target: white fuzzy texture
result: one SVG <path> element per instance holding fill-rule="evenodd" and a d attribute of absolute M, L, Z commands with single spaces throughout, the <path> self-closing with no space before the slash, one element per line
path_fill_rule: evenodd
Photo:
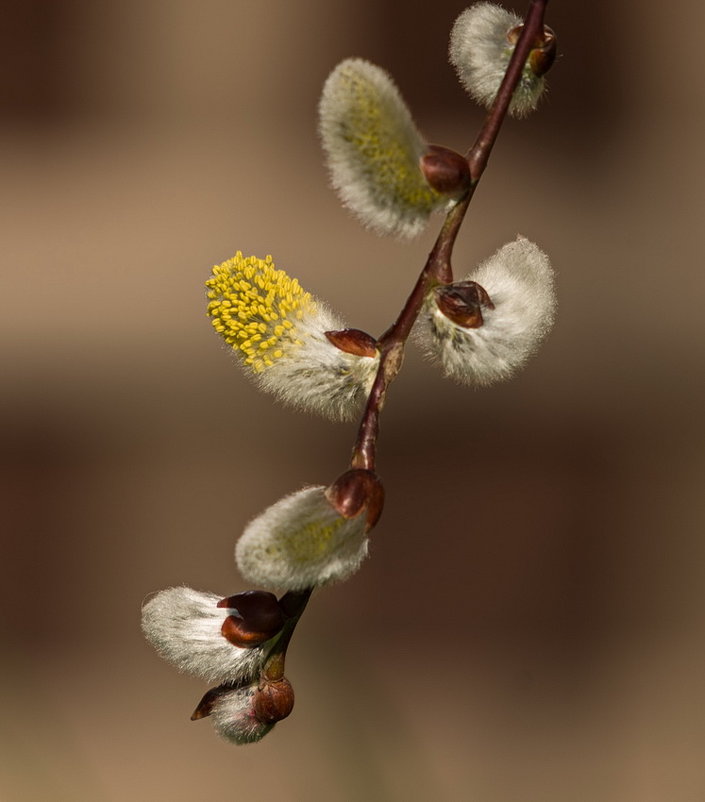
<path fill-rule="evenodd" d="M 508 32 L 523 22 L 521 18 L 497 5 L 485 2 L 476 4 L 464 10 L 457 18 L 451 33 L 449 51 L 450 60 L 467 92 L 483 106 L 489 107 L 493 101 L 502 81 L 514 48 L 507 40 Z M 516 117 L 523 117 L 535 109 L 546 85 L 544 78 L 535 76 L 528 63 L 525 67 L 509 108 L 509 112 Z"/>
<path fill-rule="evenodd" d="M 264 371 L 253 375 L 260 388 L 273 394 L 283 402 L 306 411 L 322 415 L 330 419 L 341 421 L 353 419 L 366 401 L 377 371 L 379 356 L 369 357 L 350 354 L 341 350 L 326 338 L 325 332 L 345 329 L 345 325 L 331 313 L 317 298 L 315 312 L 305 314 L 303 318 L 294 322 L 289 345 L 282 343 L 285 354 Z"/>
<path fill-rule="evenodd" d="M 319 129 L 333 186 L 344 204 L 367 226 L 379 234 L 413 238 L 424 228 L 431 211 L 448 205 L 448 199 L 430 188 L 419 167 L 419 159 L 424 153 L 426 146 L 393 80 L 383 69 L 362 59 L 348 59 L 337 66 L 326 80 L 319 106 Z"/>
<path fill-rule="evenodd" d="M 219 735 L 230 742 L 239 745 L 260 741 L 275 725 L 260 722 L 255 716 L 253 707 L 254 697 L 257 690 L 257 683 L 222 693 L 215 701 L 210 715 L 214 728 Z"/>
<path fill-rule="evenodd" d="M 367 396 L 378 365 L 378 356 L 360 356 L 344 352 L 326 339 L 325 332 L 343 330 L 346 326 L 323 304 L 306 291 L 284 271 L 276 268 L 271 256 L 261 259 L 254 256 L 245 257 L 239 250 L 233 258 L 213 267 L 211 276 L 206 282 L 208 302 L 207 312 L 214 328 L 232 350 L 247 372 L 262 389 L 273 393 L 287 403 L 337 419 L 353 418 Z"/>
<path fill-rule="evenodd" d="M 142 627 L 145 637 L 161 656 L 182 671 L 193 674 L 209 682 L 227 682 L 253 677 L 263 663 L 264 651 L 262 647 L 246 649 L 231 644 L 220 632 L 226 616 L 238 614 L 233 609 L 218 608 L 217 603 L 222 597 L 212 593 L 201 592 L 182 586 L 160 591 L 142 607 Z"/>
<path fill-rule="evenodd" d="M 548 257 L 539 248 L 521 235 L 515 241 L 505 245 L 465 278 L 482 285 L 496 308 L 482 308 L 483 325 L 478 328 L 465 328 L 453 322 L 440 311 L 431 292 L 414 330 L 415 339 L 432 359 L 440 363 L 446 376 L 465 384 L 483 386 L 510 377 L 534 352 L 553 324 L 556 302 L 552 269 Z"/>
<path fill-rule="evenodd" d="M 353 519 L 342 518 L 326 499 L 323 486 L 305 488 L 278 501 L 249 524 L 236 545 L 235 557 L 243 577 L 258 586 L 270 589 L 299 590 L 346 579 L 356 571 L 368 553 L 368 540 L 365 533 L 366 519 L 364 512 Z"/>

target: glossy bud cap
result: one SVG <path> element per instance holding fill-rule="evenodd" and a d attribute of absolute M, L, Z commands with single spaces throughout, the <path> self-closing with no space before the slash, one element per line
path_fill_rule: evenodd
<path fill-rule="evenodd" d="M 273 724 L 289 716 L 293 709 L 294 703 L 294 692 L 290 682 L 283 677 L 276 680 L 262 680 L 255 694 L 253 706 L 255 717 L 264 724 Z"/>
<path fill-rule="evenodd" d="M 469 165 L 465 157 L 458 153 L 445 147 L 436 145 L 429 145 L 424 155 L 422 155 L 419 162 L 420 168 L 427 182 L 433 189 L 442 194 L 452 196 L 459 196 L 465 193 L 469 187 L 472 181 Z"/>
<path fill-rule="evenodd" d="M 326 497 L 335 510 L 344 518 L 349 519 L 354 518 L 366 511 L 366 532 L 374 527 L 382 513 L 384 498 L 384 490 L 381 482 L 374 472 L 363 469 L 351 469 L 340 476 L 326 491 Z"/>
<path fill-rule="evenodd" d="M 549 26 L 544 26 L 543 34 L 537 37 L 527 59 L 527 63 L 535 76 L 541 77 L 549 71 L 555 60 L 557 49 L 557 40 L 555 32 Z M 512 45 L 516 45 L 524 24 L 515 27 L 510 30 L 507 36 L 507 41 Z"/>
<path fill-rule="evenodd" d="M 478 328 L 483 325 L 482 309 L 494 309 L 494 305 L 489 296 L 482 286 L 473 281 L 462 281 L 440 287 L 435 290 L 435 296 L 436 304 L 441 312 L 454 323 L 465 328 Z"/>
<path fill-rule="evenodd" d="M 377 342 L 372 336 L 363 331 L 356 329 L 345 329 L 336 331 L 326 331 L 324 333 L 329 342 L 344 352 L 357 356 L 374 358 L 378 355 Z"/>
<path fill-rule="evenodd" d="M 225 598 L 218 602 L 218 607 L 236 610 L 238 615 L 229 615 L 224 621 L 221 628 L 222 635 L 233 645 L 243 648 L 250 648 L 258 646 L 276 635 L 284 625 L 285 616 L 274 593 L 258 590 L 244 592 Z"/>

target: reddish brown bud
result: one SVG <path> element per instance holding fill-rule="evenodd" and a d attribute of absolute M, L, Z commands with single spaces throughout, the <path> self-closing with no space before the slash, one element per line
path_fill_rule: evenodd
<path fill-rule="evenodd" d="M 557 41 L 555 33 L 550 27 L 544 26 L 542 34 L 538 35 L 532 44 L 532 48 L 529 54 L 527 61 L 533 73 L 538 77 L 545 75 L 550 69 L 555 60 L 557 49 Z M 519 38 L 523 25 L 519 25 L 509 31 L 507 39 L 510 44 L 515 45 Z"/>
<path fill-rule="evenodd" d="M 348 519 L 353 518 L 365 511 L 368 531 L 374 526 L 381 515 L 384 499 L 384 490 L 381 482 L 374 472 L 362 469 L 351 469 L 340 476 L 326 491 L 326 496 L 331 504 L 343 517 Z"/>
<path fill-rule="evenodd" d="M 270 639 L 276 632 L 272 633 L 257 631 L 252 631 L 247 628 L 242 620 L 234 616 L 227 616 L 221 627 L 221 634 L 232 644 L 240 648 L 253 648 L 258 646 Z"/>
<path fill-rule="evenodd" d="M 337 331 L 328 331 L 324 334 L 332 344 L 344 352 L 363 357 L 374 357 L 378 354 L 377 347 L 377 341 L 370 335 L 360 330 L 354 329 L 345 329 Z"/>
<path fill-rule="evenodd" d="M 290 682 L 283 677 L 277 680 L 262 680 L 255 694 L 253 707 L 255 716 L 262 724 L 273 724 L 287 717 L 292 712 L 294 704 L 294 692 Z"/>
<path fill-rule="evenodd" d="M 234 645 L 242 648 L 249 648 L 257 646 L 271 638 L 279 632 L 284 624 L 285 617 L 274 594 L 264 591 L 254 590 L 240 593 L 219 601 L 217 607 L 237 610 L 238 615 L 227 616 L 221 628 L 221 632 L 226 639 Z"/>
<path fill-rule="evenodd" d="M 429 145 L 426 152 L 420 159 L 420 168 L 428 184 L 439 193 L 451 196 L 457 196 L 462 194 L 469 188 L 471 181 L 471 175 L 468 161 L 460 154 L 443 146 Z"/>
<path fill-rule="evenodd" d="M 478 328 L 483 325 L 482 309 L 494 309 L 494 305 L 484 288 L 472 281 L 462 281 L 440 287 L 435 290 L 436 303 L 441 312 L 453 322 L 466 328 Z"/>

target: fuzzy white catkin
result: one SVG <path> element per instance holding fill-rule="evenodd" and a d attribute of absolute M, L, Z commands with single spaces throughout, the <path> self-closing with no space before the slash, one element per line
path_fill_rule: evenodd
<path fill-rule="evenodd" d="M 489 107 L 494 99 L 499 88 L 510 60 L 514 47 L 507 39 L 508 32 L 522 23 L 522 18 L 496 4 L 484 2 L 473 5 L 463 11 L 456 20 L 451 33 L 449 51 L 450 60 L 467 92 L 481 105 Z M 514 117 L 523 117 L 535 109 L 546 85 L 545 79 L 535 75 L 527 63 L 508 110 Z"/>
<path fill-rule="evenodd" d="M 465 278 L 482 285 L 496 308 L 482 308 L 483 324 L 477 328 L 466 328 L 455 323 L 443 314 L 437 305 L 433 293 L 429 296 L 414 331 L 415 339 L 432 359 L 440 363 L 446 376 L 466 384 L 482 386 L 508 378 L 529 358 L 549 331 L 554 321 L 556 303 L 552 268 L 546 254 L 524 237 L 519 236 L 514 242 L 506 244 Z"/>
<path fill-rule="evenodd" d="M 215 329 L 230 347 L 245 369 L 261 388 L 276 395 L 283 402 L 339 420 L 351 419 L 363 404 L 371 387 L 378 364 L 378 356 L 364 356 L 347 353 L 332 344 L 324 334 L 328 331 L 339 331 L 346 327 L 324 304 L 303 289 L 297 281 L 275 266 L 271 256 L 261 259 L 254 256 L 245 257 L 239 250 L 234 257 L 214 267 L 206 284 L 208 291 L 208 314 Z"/>
<path fill-rule="evenodd" d="M 142 609 L 142 627 L 145 637 L 161 656 L 182 671 L 195 675 L 209 682 L 223 682 L 252 677 L 257 673 L 263 662 L 265 651 L 261 648 L 240 648 L 230 643 L 221 633 L 222 624 L 227 616 L 237 614 L 234 610 L 216 607 L 222 597 L 212 593 L 198 591 L 183 586 L 162 590 L 146 602 Z"/>
<path fill-rule="evenodd" d="M 333 186 L 344 204 L 367 226 L 379 234 L 412 237 L 421 232 L 433 210 L 447 206 L 448 198 L 438 193 L 427 184 L 419 166 L 419 160 L 425 151 L 426 144 L 417 129 L 408 109 L 391 77 L 380 67 L 361 59 L 348 59 L 339 64 L 329 76 L 324 86 L 319 106 L 319 130 Z"/>
<path fill-rule="evenodd" d="M 325 336 L 325 331 L 338 331 L 345 328 L 345 324 L 334 316 L 318 299 L 315 312 L 295 322 L 294 334 L 298 343 L 286 352 L 285 357 L 277 360 L 263 372 L 256 374 L 255 379 L 262 389 L 273 394 L 284 403 L 338 421 L 350 420 L 359 412 L 369 393 L 378 367 L 379 358 L 355 355 L 343 351 L 331 343 Z"/>
<path fill-rule="evenodd" d="M 244 578 L 260 587 L 270 589 L 299 590 L 346 579 L 358 569 L 368 552 L 368 539 L 366 535 L 366 517 L 364 513 L 350 519 L 343 518 L 326 499 L 324 486 L 305 488 L 281 499 L 252 521 L 246 528 L 236 545 L 235 554 L 237 565 Z"/>
<path fill-rule="evenodd" d="M 253 703 L 257 688 L 257 683 L 222 693 L 214 702 L 210 715 L 214 728 L 219 735 L 230 742 L 241 745 L 258 741 L 271 731 L 274 725 L 261 722 L 255 717 Z"/>

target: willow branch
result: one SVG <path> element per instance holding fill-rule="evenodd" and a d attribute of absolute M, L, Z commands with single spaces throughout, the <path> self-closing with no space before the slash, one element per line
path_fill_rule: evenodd
<path fill-rule="evenodd" d="M 429 291 L 438 284 L 446 284 L 452 281 L 451 256 L 457 236 L 478 183 L 485 169 L 510 105 L 513 94 L 521 78 L 524 66 L 531 50 L 543 32 L 543 21 L 548 0 L 531 0 L 522 29 L 498 92 L 474 143 L 466 155 L 472 180 L 466 195 L 458 201 L 448 213 L 441 230 L 415 285 L 395 322 L 379 339 L 380 362 L 361 421 L 351 459 L 351 468 L 376 470 L 376 447 L 379 430 L 379 421 L 388 388 L 397 376 L 402 364 L 404 347 Z"/>

